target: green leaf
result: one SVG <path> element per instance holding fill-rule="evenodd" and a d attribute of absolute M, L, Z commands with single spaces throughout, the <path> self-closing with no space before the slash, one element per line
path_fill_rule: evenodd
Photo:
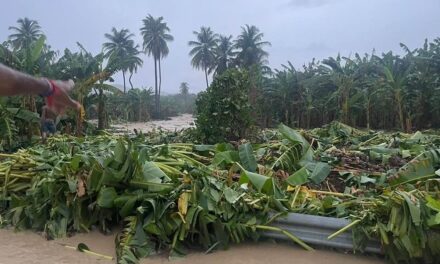
<path fill-rule="evenodd" d="M 272 182 L 272 178 L 267 176 L 261 175 L 257 173 L 250 172 L 243 169 L 242 170 L 242 171 L 239 182 L 241 184 L 248 183 L 250 182 L 259 192 L 263 192 L 268 194 L 272 194 L 274 192 Z"/>
<path fill-rule="evenodd" d="M 223 151 L 225 152 L 220 152 L 215 155 L 212 161 L 212 164 L 215 166 L 223 166 L 234 163 L 239 161 L 239 153 L 236 151 Z"/>
<path fill-rule="evenodd" d="M 422 153 L 406 164 L 397 172 L 397 176 L 390 182 L 393 186 L 401 184 L 428 178 L 434 177 L 438 175 L 433 167 L 440 165 L 440 150 L 438 149 L 427 151 Z"/>
<path fill-rule="evenodd" d="M 130 197 L 122 207 L 119 212 L 119 213 L 122 217 L 126 217 L 132 214 L 133 214 L 133 210 L 136 203 L 137 199 L 136 197 Z"/>
<path fill-rule="evenodd" d="M 307 182 L 310 174 L 306 167 L 303 167 L 297 171 L 290 176 L 286 179 L 287 183 L 294 186 L 297 185 L 301 185 Z"/>
<path fill-rule="evenodd" d="M 426 195 L 425 198 L 427 202 L 427 204 L 426 205 L 433 210 L 438 211 L 436 212 L 440 212 L 440 200 L 435 199 L 431 196 L 430 195 Z"/>
<path fill-rule="evenodd" d="M 196 151 L 204 152 L 207 151 L 213 151 L 215 150 L 215 146 L 213 145 L 194 145 L 193 148 Z"/>
<path fill-rule="evenodd" d="M 41 36 L 35 43 L 33 47 L 32 46 L 31 55 L 31 59 L 30 64 L 35 64 L 36 60 L 37 61 L 41 54 L 44 46 L 45 40 L 45 36 Z"/>
<path fill-rule="evenodd" d="M 421 214 L 420 205 L 417 199 L 416 205 L 413 201 L 412 201 L 408 195 L 404 193 L 402 193 L 402 195 L 404 198 L 410 210 L 411 217 L 413 222 L 416 226 L 420 225 L 421 219 Z"/>
<path fill-rule="evenodd" d="M 360 183 L 364 184 L 367 183 L 376 183 L 376 179 L 374 178 L 369 177 L 364 175 L 362 175 L 360 181 Z"/>
<path fill-rule="evenodd" d="M 310 176 L 310 180 L 316 184 L 318 184 L 322 182 L 329 174 L 331 170 L 331 168 L 327 163 L 321 162 L 317 162 L 314 166 L 314 167 Z"/>
<path fill-rule="evenodd" d="M 116 199 L 117 195 L 116 191 L 114 187 L 102 187 L 100 191 L 97 199 L 97 203 L 100 207 L 105 208 L 112 208 L 114 204 L 114 200 Z"/>
<path fill-rule="evenodd" d="M 230 203 L 233 204 L 239 200 L 239 193 L 232 189 L 228 187 L 224 190 L 225 199 Z"/>
<path fill-rule="evenodd" d="M 246 143 L 239 146 L 239 155 L 241 163 L 245 169 L 249 171 L 254 172 L 257 170 L 257 164 L 254 154 L 253 156 L 253 151 L 252 147 L 250 143 Z"/>
<path fill-rule="evenodd" d="M 156 183 L 167 182 L 171 181 L 171 179 L 153 162 L 146 162 L 142 167 L 142 180 L 146 182 L 152 182 Z"/>
<path fill-rule="evenodd" d="M 304 147 L 306 148 L 310 145 L 309 144 L 304 138 L 301 134 L 287 126 L 283 124 L 280 124 L 278 128 L 278 131 L 282 134 L 284 138 L 288 139 L 290 141 L 295 144 L 300 144 Z"/>

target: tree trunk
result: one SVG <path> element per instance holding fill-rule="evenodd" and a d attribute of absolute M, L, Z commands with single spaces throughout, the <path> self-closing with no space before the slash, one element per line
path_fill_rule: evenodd
<path fill-rule="evenodd" d="M 159 108 L 158 101 L 158 84 L 157 67 L 157 60 L 155 56 L 154 58 L 155 76 L 155 118 L 158 118 L 159 116 L 159 111 L 158 106 Z"/>
<path fill-rule="evenodd" d="M 159 71 L 159 81 L 158 96 L 159 100 L 158 98 L 158 110 L 160 114 L 161 110 L 160 100 L 161 92 L 161 60 L 160 57 L 158 61 Z"/>
<path fill-rule="evenodd" d="M 102 88 L 99 88 L 98 103 L 98 130 L 102 130 L 105 129 L 105 125 L 104 106 L 103 92 Z"/>
<path fill-rule="evenodd" d="M 402 104 L 402 100 L 401 96 L 400 91 L 396 91 L 395 97 L 396 95 L 397 109 L 399 117 L 400 126 L 402 131 L 405 131 L 405 125 L 403 109 Z"/>
<path fill-rule="evenodd" d="M 207 69 L 205 66 L 205 74 L 207 89 L 209 87 L 208 76 Z"/>
<path fill-rule="evenodd" d="M 367 102 L 366 113 L 367 126 L 367 129 L 370 130 L 370 100 L 368 98 Z"/>
<path fill-rule="evenodd" d="M 133 73 L 134 72 L 130 72 L 129 81 L 129 83 L 131 87 L 131 89 L 133 89 L 133 85 L 131 80 Z"/>
<path fill-rule="evenodd" d="M 124 95 L 126 92 L 126 86 L 125 75 L 125 71 L 124 70 L 122 71 L 123 77 L 123 81 L 124 91 Z"/>
<path fill-rule="evenodd" d="M 306 119 L 306 128 L 308 129 L 310 128 L 311 114 L 310 112 L 312 111 L 308 108 L 307 107 L 306 116 L 307 114 Z"/>

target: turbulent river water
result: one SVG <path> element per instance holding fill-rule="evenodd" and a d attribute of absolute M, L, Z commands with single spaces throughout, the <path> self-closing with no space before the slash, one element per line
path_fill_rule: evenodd
<path fill-rule="evenodd" d="M 155 129 L 161 129 L 169 131 L 176 131 L 194 126 L 194 119 L 192 115 L 188 114 L 184 114 L 178 116 L 172 117 L 168 120 L 155 120 L 147 122 L 132 122 L 120 123 L 112 125 L 112 129 L 119 133 L 133 133 L 134 129 L 138 131 L 147 132 L 151 131 Z"/>

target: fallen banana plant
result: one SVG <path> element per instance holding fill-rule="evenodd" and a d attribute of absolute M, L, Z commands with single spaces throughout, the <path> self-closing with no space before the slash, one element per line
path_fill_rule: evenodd
<path fill-rule="evenodd" d="M 336 151 L 333 142 L 340 142 L 348 137 L 331 140 L 306 131 L 300 133 L 281 125 L 278 132 L 265 141 L 258 144 L 244 143 L 235 148 L 232 144 L 200 145 L 158 142 L 156 135 L 152 142 L 144 135 L 133 138 L 105 135 L 80 139 L 72 137 L 54 137 L 44 146 L 39 145 L 11 154 L 0 154 L 0 225 L 12 225 L 19 229 L 43 230 L 48 238 L 62 237 L 75 232 L 87 232 L 95 226 L 104 232 L 109 232 L 112 226 L 124 223 L 124 229 L 119 233 L 116 242 L 117 263 L 137 263 L 138 259 L 162 250 L 170 250 L 170 256 L 181 256 L 196 245 L 208 252 L 250 239 L 258 239 L 261 231 L 273 231 L 283 234 L 308 251 L 313 249 L 293 234 L 270 225 L 276 216 L 290 212 L 352 219 L 352 223 L 330 236 L 329 239 L 349 230 L 353 232 L 356 249 L 361 250 L 370 238 L 379 239 L 388 258 L 395 263 L 404 260 L 432 260 L 439 257 L 440 198 L 438 192 L 440 184 L 435 172 L 439 169 L 438 152 L 432 150 L 432 142 L 423 137 L 425 143 L 415 140 L 421 136 L 404 139 L 399 153 L 407 153 L 412 160 L 402 167 L 393 167 L 368 160 L 370 152 L 395 153 L 384 149 L 390 139 L 382 135 L 367 136 L 357 129 L 353 136 L 360 137 L 350 142 L 361 142 L 360 147 L 352 146 L 353 151 Z M 347 132 L 354 131 L 345 126 L 339 126 Z M 339 135 L 333 126 L 331 134 Z"/>

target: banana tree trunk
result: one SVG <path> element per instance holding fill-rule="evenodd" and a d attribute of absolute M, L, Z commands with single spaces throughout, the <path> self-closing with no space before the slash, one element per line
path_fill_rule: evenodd
<path fill-rule="evenodd" d="M 105 129 L 105 117 L 104 113 L 105 113 L 104 109 L 104 105 L 103 92 L 102 88 L 99 88 L 98 101 L 98 130 L 101 130 Z"/>
<path fill-rule="evenodd" d="M 306 119 L 306 123 L 307 121 L 306 128 L 308 129 L 310 128 L 311 118 L 311 110 L 309 109 L 307 109 L 306 116 L 307 114 Z"/>
<path fill-rule="evenodd" d="M 402 131 L 406 131 L 405 126 L 404 116 L 402 103 L 402 97 L 399 89 L 395 94 L 397 106 L 397 109 L 399 117 L 400 126 Z"/>
<path fill-rule="evenodd" d="M 368 98 L 367 100 L 366 113 L 367 129 L 370 130 L 370 101 Z"/>

